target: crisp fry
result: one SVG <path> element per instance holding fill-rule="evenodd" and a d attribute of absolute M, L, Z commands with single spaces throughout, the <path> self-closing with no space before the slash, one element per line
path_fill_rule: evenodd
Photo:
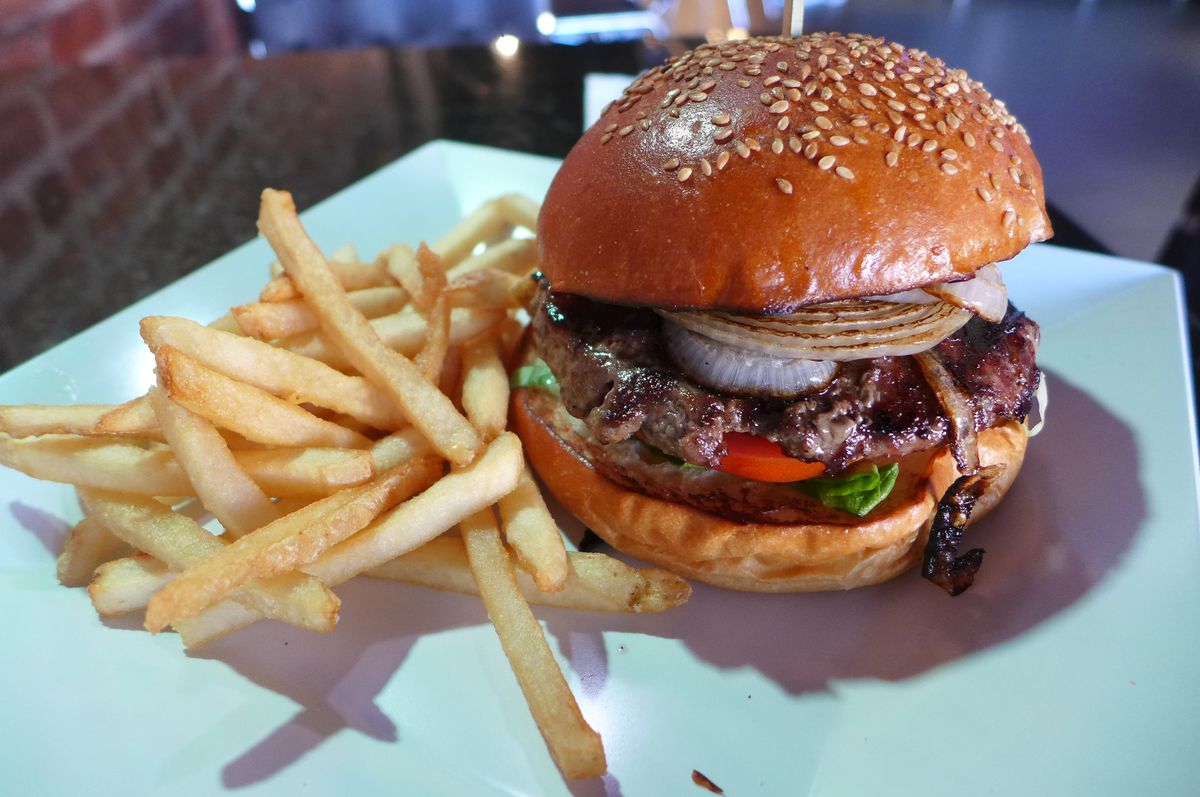
<path fill-rule="evenodd" d="M 514 193 L 500 197 L 498 201 L 503 214 L 510 224 L 516 227 L 522 227 L 532 232 L 537 232 L 537 221 L 541 206 L 524 195 Z"/>
<path fill-rule="evenodd" d="M 204 366 L 171 346 L 160 346 L 156 351 L 159 381 L 172 399 L 188 409 L 222 427 L 233 431 L 252 441 L 281 446 L 339 446 L 361 448 L 368 446 L 370 441 L 358 433 L 316 417 L 297 406 L 274 396 L 264 390 L 229 378 Z"/>
<path fill-rule="evenodd" d="M 418 433 L 416 429 L 409 428 L 380 439 L 373 444 L 371 451 L 375 469 L 380 472 L 389 470 L 411 459 L 430 453 L 430 448 L 427 440 Z"/>
<path fill-rule="evenodd" d="M 183 570 L 225 550 L 225 543 L 192 520 L 177 513 L 153 499 L 104 491 L 80 490 L 80 498 L 88 515 L 135 548 L 152 555 L 174 570 Z M 336 596 L 315 579 L 302 574 L 289 573 L 274 578 L 248 584 L 233 595 L 234 599 L 259 613 L 303 628 L 325 632 L 333 629 L 340 603 Z M 148 621 L 147 628 L 153 631 L 161 630 L 165 625 L 152 626 Z"/>
<path fill-rule="evenodd" d="M 63 406 L 33 405 L 0 406 L 0 432 L 15 438 L 19 438 L 49 434 L 90 434 L 103 416 L 115 409 L 114 405 L 85 405 Z"/>
<path fill-rule="evenodd" d="M 528 276 L 519 276 L 488 268 L 474 271 L 458 277 L 448 286 L 448 297 L 452 306 L 459 307 L 484 307 L 515 308 L 527 306 L 536 288 L 536 282 Z"/>
<path fill-rule="evenodd" d="M 457 465 L 468 464 L 476 455 L 481 445 L 478 435 L 449 399 L 421 374 L 411 361 L 386 346 L 364 318 L 346 300 L 344 292 L 327 267 L 324 259 L 300 223 L 289 193 L 268 190 L 263 192 L 259 223 L 260 230 L 272 245 L 290 277 L 296 282 L 321 321 L 323 332 L 336 343 L 357 370 L 388 394 L 402 410 L 410 422 L 427 436 L 435 450 Z"/>
<path fill-rule="evenodd" d="M 455 265 L 447 271 L 447 278 L 452 284 L 477 271 L 493 270 L 525 277 L 537 264 L 537 251 L 536 242 L 531 239 L 510 239 L 490 246 L 484 251 Z M 435 244 L 435 251 L 440 251 Z"/>
<path fill-rule="evenodd" d="M 97 567 L 115 558 L 125 556 L 132 552 L 131 548 L 101 525 L 85 517 L 67 535 L 57 561 L 57 573 L 60 583 L 69 587 L 85 586 L 91 579 Z"/>
<path fill-rule="evenodd" d="M 142 336 L 150 347 L 171 346 L 206 366 L 235 380 L 258 387 L 277 396 L 322 407 L 354 417 L 376 428 L 397 428 L 404 420 L 384 392 L 362 378 L 345 375 L 324 364 L 253 339 L 217 332 L 185 319 L 169 317 L 148 317 L 141 322 Z"/>
<path fill-rule="evenodd" d="M 465 517 L 492 504 L 515 487 L 523 462 L 519 440 L 512 433 L 505 433 L 490 445 L 475 462 L 436 481 L 430 476 L 431 486 L 420 494 L 402 503 L 366 528 L 330 549 L 303 569 L 332 587 L 418 547 L 448 530 Z M 191 647 L 247 626 L 257 619 L 235 604 L 223 600 L 179 629 L 187 645 Z"/>
<path fill-rule="evenodd" d="M 300 299 L 273 302 L 261 302 L 242 305 L 233 308 L 232 313 L 241 331 L 253 337 L 266 340 L 291 336 L 319 328 L 319 323 L 309 307 Z M 400 287 L 383 286 L 348 292 L 347 297 L 353 306 L 369 319 L 396 312 L 403 308 L 408 302 L 408 293 Z"/>
<path fill-rule="evenodd" d="M 414 361 L 419 371 L 432 382 L 438 381 L 445 360 L 449 342 L 450 306 L 446 292 L 446 277 L 440 258 L 423 243 L 416 254 L 424 284 L 426 306 L 418 306 L 426 315 L 426 327 L 421 349 Z"/>
<path fill-rule="evenodd" d="M 146 628 L 157 631 L 178 620 L 190 618 L 254 579 L 276 576 L 310 562 L 332 545 L 363 528 L 381 512 L 424 486 L 434 463 L 429 459 L 423 459 L 386 473 L 367 485 L 341 492 L 303 508 L 245 536 L 200 561 L 193 563 L 170 584 L 154 597 L 147 609 Z"/>
<path fill-rule="evenodd" d="M 275 497 L 309 497 L 329 495 L 341 489 L 361 484 L 373 478 L 378 470 L 374 467 L 372 451 L 329 448 L 277 448 L 261 450 L 235 451 L 234 456 L 240 467 L 269 495 Z"/>
<path fill-rule="evenodd" d="M 540 590 L 526 571 L 516 569 L 517 583 L 522 594 L 529 603 L 574 610 L 634 613 L 659 612 L 682 605 L 690 595 L 691 588 L 685 580 L 667 571 L 654 568 L 635 569 L 607 555 L 599 553 L 568 552 L 569 573 L 563 590 L 551 593 Z M 467 594 L 478 594 L 478 587 L 471 572 L 462 539 L 447 533 L 391 561 L 367 571 L 369 576 L 420 585 L 430 588 Z"/>
<path fill-rule="evenodd" d="M 498 507 L 504 530 L 505 538 L 516 554 L 521 564 L 532 576 L 539 589 L 545 592 L 558 592 L 565 585 L 569 572 L 565 547 L 559 530 L 527 468 L 522 471 L 516 490 L 500 500 Z"/>
<path fill-rule="evenodd" d="M 148 437 L 160 434 L 155 415 L 147 397 L 143 396 L 118 405 L 102 416 L 91 431 L 95 434 Z"/>
<path fill-rule="evenodd" d="M 485 606 L 532 714 L 555 761 L 566 777 L 577 779 L 599 777 L 607 771 L 606 759 L 599 734 L 588 725 L 553 656 L 541 627 L 519 590 L 513 567 L 504 548 L 491 511 L 484 510 L 464 520 L 460 526 L 470 566 Z"/>
<path fill-rule="evenodd" d="M 508 374 L 498 355 L 495 339 L 489 336 L 475 339 L 462 347 L 462 404 L 465 414 L 484 440 L 492 440 L 506 428 L 510 391 Z"/>
<path fill-rule="evenodd" d="M 143 554 L 113 560 L 99 566 L 87 589 L 94 608 L 101 617 L 115 616 L 143 609 L 153 595 L 175 576 L 163 563 L 148 555 Z"/>
<path fill-rule="evenodd" d="M 420 350 L 424 339 L 426 320 L 411 307 L 403 311 L 371 320 L 370 324 L 383 343 L 406 357 L 414 357 Z M 451 308 L 448 345 L 454 346 L 494 328 L 505 320 L 505 312 L 498 308 Z M 295 354 L 316 360 L 334 368 L 347 369 L 351 367 L 350 360 L 320 333 L 305 333 L 279 342 L 280 346 Z"/>
<path fill-rule="evenodd" d="M 124 490 L 146 495 L 190 495 L 193 491 L 190 482 L 167 447 L 147 441 L 116 440 L 90 437 L 49 435 L 17 440 L 0 436 L 0 463 L 39 479 L 103 489 Z"/>
<path fill-rule="evenodd" d="M 206 420 L 176 403 L 158 388 L 152 388 L 149 395 L 161 427 L 180 465 L 188 476 L 201 502 L 233 537 L 237 537 L 278 519 L 279 512 L 263 490 L 245 473 L 216 429 Z"/>
<path fill-rule="evenodd" d="M 330 258 L 327 262 L 336 280 L 345 291 L 355 291 L 384 286 L 395 285 L 394 281 L 382 265 L 371 263 L 345 262 Z M 260 295 L 260 301 L 267 302 L 285 301 L 299 299 L 303 294 L 287 273 L 274 279 L 265 287 Z"/>
<path fill-rule="evenodd" d="M 442 257 L 447 267 L 451 267 L 461 262 L 471 255 L 477 245 L 490 243 L 508 234 L 511 225 L 504 217 L 498 200 L 493 200 L 483 205 L 457 224 L 450 232 L 433 244 L 432 249 Z"/>

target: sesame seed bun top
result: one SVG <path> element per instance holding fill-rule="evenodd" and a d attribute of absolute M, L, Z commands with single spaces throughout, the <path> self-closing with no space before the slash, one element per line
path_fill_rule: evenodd
<path fill-rule="evenodd" d="M 924 52 L 865 36 L 815 33 L 799 38 L 760 38 L 701 46 L 643 74 L 609 107 L 569 153 L 547 195 L 538 224 L 543 269 L 553 289 L 616 303 L 782 313 L 803 304 L 891 292 L 968 275 L 984 265 L 1011 258 L 1030 243 L 1050 237 L 1041 174 L 1024 128 L 981 84 Z"/>

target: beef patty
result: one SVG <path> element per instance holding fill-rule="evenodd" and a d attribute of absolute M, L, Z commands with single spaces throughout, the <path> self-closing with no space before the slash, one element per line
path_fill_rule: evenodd
<path fill-rule="evenodd" d="M 609 305 L 570 295 L 541 291 L 532 324 L 534 347 L 560 382 L 562 402 L 569 413 L 585 422 L 599 443 L 614 443 L 636 436 L 665 453 L 699 466 L 714 467 L 724 455 L 723 436 L 728 432 L 752 433 L 777 442 L 790 457 L 824 463 L 833 475 L 860 461 L 898 459 L 911 453 L 949 444 L 950 424 L 912 357 L 883 357 L 843 363 L 831 383 L 818 392 L 795 399 L 767 399 L 724 394 L 691 381 L 668 354 L 662 334 L 663 320 L 650 309 Z M 1035 364 L 1039 327 L 1011 305 L 999 324 L 973 318 L 936 347 L 936 352 L 971 398 L 977 431 L 1027 415 L 1041 374 Z"/>

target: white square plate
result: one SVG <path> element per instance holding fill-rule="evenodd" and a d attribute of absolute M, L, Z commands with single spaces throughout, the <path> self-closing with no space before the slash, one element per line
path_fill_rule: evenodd
<path fill-rule="evenodd" d="M 989 552 L 975 587 L 953 600 L 912 573 L 883 586 L 842 594 L 761 596 L 698 587 L 687 607 L 660 615 L 623 617 L 539 610 L 585 714 L 605 738 L 611 773 L 604 781 L 564 785 L 550 760 L 477 599 L 361 579 L 343 587 L 343 618 L 335 634 L 320 637 L 266 622 L 188 656 L 172 634 L 149 636 L 132 620 L 98 623 L 85 593 L 56 584 L 53 555 L 78 512 L 71 489 L 0 469 L 0 602 L 7 616 L 0 650 L 0 791 L 7 794 L 350 794 L 670 795 L 703 793 L 689 781 L 696 768 L 731 795 L 1192 794 L 1200 778 L 1200 678 L 1200 596 L 1195 443 L 1178 278 L 1165 268 L 1034 245 L 1003 268 L 1015 302 L 1041 324 L 1052 404 L 1046 433 L 1032 441 L 1022 476 L 1004 506 L 969 534 Z M 553 160 L 440 141 L 428 145 L 308 211 L 303 218 L 322 247 L 353 241 L 367 254 L 395 240 L 435 239 L 484 199 L 514 190 L 540 198 L 557 168 Z M 242 247 L 0 378 L 0 403 L 116 402 L 139 394 L 151 381 L 152 362 L 138 338 L 137 319 L 153 312 L 208 320 L 257 294 L 271 256 L 261 239 Z"/>

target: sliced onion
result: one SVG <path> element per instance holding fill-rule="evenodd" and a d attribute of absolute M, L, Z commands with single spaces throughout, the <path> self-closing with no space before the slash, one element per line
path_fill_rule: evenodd
<path fill-rule="evenodd" d="M 973 278 L 957 282 L 948 282 L 925 286 L 921 290 L 938 299 L 974 313 L 984 319 L 995 323 L 1002 320 L 1007 309 L 1007 293 L 999 268 L 993 263 L 977 270 Z"/>
<path fill-rule="evenodd" d="M 779 358 L 720 343 L 671 322 L 664 325 L 668 350 L 688 375 L 698 382 L 712 388 L 730 392 L 764 397 L 791 398 L 818 390 L 829 384 L 837 370 L 837 362 L 815 360 Z"/>
<path fill-rule="evenodd" d="M 1033 437 L 1040 433 L 1045 426 L 1048 403 L 1048 389 L 1045 374 L 1040 375 L 1039 384 L 1034 397 L 1034 406 L 1038 419 L 1034 426 L 1030 427 L 1028 431 L 1028 436 Z"/>
<path fill-rule="evenodd" d="M 849 300 L 812 306 L 788 315 L 774 316 L 748 316 L 717 312 L 658 312 L 671 321 L 717 342 L 778 358 L 844 361 L 874 357 L 911 355 L 932 348 L 964 324 L 971 314 L 946 302 L 917 305 L 863 300 Z"/>
<path fill-rule="evenodd" d="M 969 397 L 934 351 L 918 353 L 914 358 L 950 421 L 951 451 L 961 473 L 965 475 L 975 473 L 979 468 L 978 449 L 973 410 Z"/>

